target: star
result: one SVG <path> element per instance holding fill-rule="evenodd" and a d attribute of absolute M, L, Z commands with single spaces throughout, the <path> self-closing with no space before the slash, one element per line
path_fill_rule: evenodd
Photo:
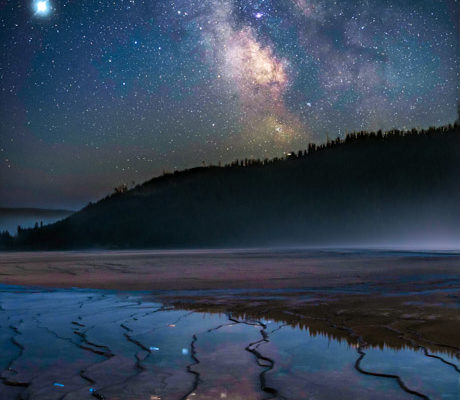
<path fill-rule="evenodd" d="M 48 14 L 50 12 L 51 8 L 49 2 L 46 0 L 40 0 L 35 3 L 35 10 L 37 15 L 41 15 L 44 16 Z"/>
<path fill-rule="evenodd" d="M 99 189 L 134 180 L 141 182 L 176 166 L 180 169 L 206 162 L 229 162 L 237 158 L 268 158 L 308 147 L 309 142 L 320 143 L 352 131 L 435 126 L 457 120 L 459 72 L 458 0 L 416 0 L 417 6 L 400 0 L 336 1 L 314 0 L 182 0 L 151 2 L 136 0 L 101 0 L 86 2 L 74 0 L 26 0 L 27 7 L 0 7 L 2 77 L 0 101 L 0 187 L 8 185 L 12 190 L 0 190 L 0 204 L 15 203 L 15 194 L 31 190 L 27 197 L 36 198 L 30 184 L 39 178 L 50 185 L 43 189 L 42 199 L 53 198 L 56 204 L 77 208 L 100 195 Z M 84 177 L 85 185 L 80 184 L 77 169 Z M 94 159 L 98 164 L 98 174 L 93 173 Z M 58 161 L 54 152 L 62 150 Z"/>

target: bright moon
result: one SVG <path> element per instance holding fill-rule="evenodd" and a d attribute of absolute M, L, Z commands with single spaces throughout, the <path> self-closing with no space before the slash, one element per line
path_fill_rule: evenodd
<path fill-rule="evenodd" d="M 49 10 L 49 6 L 47 1 L 43 0 L 41 0 L 36 3 L 36 12 L 39 14 L 43 15 L 47 14 Z"/>

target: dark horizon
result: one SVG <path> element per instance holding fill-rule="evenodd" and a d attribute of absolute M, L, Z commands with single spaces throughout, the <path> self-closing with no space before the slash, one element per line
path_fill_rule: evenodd
<path fill-rule="evenodd" d="M 252 161 L 261 159 L 245 157 L 229 160 L 226 163 L 220 160 L 214 164 L 203 160 L 200 164 L 187 166 L 182 169 L 176 169 L 170 170 L 163 168 L 156 174 L 152 174 L 145 179 L 137 182 L 133 181 L 130 182 L 117 180 L 109 187 L 107 191 L 103 191 L 102 185 L 98 192 L 99 194 L 80 202 L 70 203 L 74 205 L 70 207 L 59 206 L 60 203 L 37 205 L 33 200 L 29 203 L 21 203 L 21 200 L 16 200 L 11 206 L 7 204 L 0 204 L 0 209 L 15 209 L 19 210 L 24 209 L 47 210 L 56 211 L 70 211 L 75 212 L 80 210 L 90 203 L 96 202 L 102 199 L 112 192 L 118 187 L 125 185 L 130 188 L 140 184 L 141 185 L 151 180 L 165 175 L 171 173 L 190 170 L 207 166 L 213 166 L 217 167 L 230 165 L 236 161 L 240 161 L 247 160 Z M 291 150 L 274 156 L 267 160 L 281 159 L 290 154 L 297 154 L 306 150 L 304 149 L 291 149 Z M 457 120 L 453 123 L 421 128 L 421 132 L 433 128 L 437 129 L 452 125 L 460 125 L 460 108 Z M 314 145 L 320 147 L 327 144 L 330 140 L 329 136 L 324 142 L 318 143 L 310 143 L 307 145 Z M 355 131 L 346 133 L 343 138 L 360 133 Z M 397 128 L 382 132 L 384 135 L 390 132 L 397 131 Z M 375 133 L 382 130 L 377 130 L 373 132 L 364 132 L 367 133 Z M 406 130 L 409 134 L 414 128 Z M 340 136 L 335 139 L 342 139 Z"/>
<path fill-rule="evenodd" d="M 236 162 L 252 161 L 260 162 L 261 158 L 255 158 L 243 157 L 230 160 L 224 163 L 221 159 L 215 164 L 204 161 L 197 165 L 187 166 L 182 169 L 177 169 L 169 170 L 163 167 L 161 172 L 149 176 L 142 181 L 137 182 L 133 181 L 129 182 L 121 181 L 116 181 L 108 190 L 104 192 L 100 188 L 100 194 L 87 200 L 84 200 L 80 203 L 74 203 L 74 207 L 62 207 L 58 205 L 38 206 L 34 203 L 25 203 L 17 202 L 10 206 L 4 204 L 0 204 L 0 209 L 22 210 L 63 211 L 67 211 L 76 212 L 80 210 L 90 203 L 98 202 L 105 197 L 119 188 L 124 186 L 128 188 L 132 188 L 138 185 L 141 185 L 151 180 L 173 173 L 186 171 L 209 166 L 216 167 L 224 167 L 232 165 Z M 278 159 L 288 158 L 290 154 L 296 155 L 305 151 L 312 145 L 321 148 L 332 141 L 328 136 L 325 141 L 320 143 L 311 143 L 304 149 L 291 150 L 264 160 L 272 161 Z M 383 135 L 393 132 L 401 132 L 397 129 L 392 129 L 387 131 L 377 130 L 372 132 L 360 131 L 349 132 L 342 136 L 333 140 L 342 140 L 357 134 L 375 134 L 380 131 Z M 420 128 L 419 132 L 427 131 L 431 129 L 440 129 L 451 126 L 454 127 L 460 125 L 460 104 L 459 102 L 458 118 L 452 123 L 446 124 L 442 124 L 435 126 Z M 402 131 L 408 133 L 413 132 L 415 128 Z"/>
<path fill-rule="evenodd" d="M 96 203 L 90 203 L 80 211 L 53 225 L 20 230 L 14 239 L 7 235 L 2 238 L 3 248 L 23 250 L 154 248 L 202 248 L 341 244 L 430 243 L 438 242 L 451 243 L 460 241 L 459 219 L 460 143 L 460 124 L 425 131 L 360 133 L 332 141 L 322 146 L 310 145 L 306 150 L 273 159 L 238 160 L 222 167 L 210 166 L 181 171 L 169 172 L 133 187 L 121 186 Z"/>

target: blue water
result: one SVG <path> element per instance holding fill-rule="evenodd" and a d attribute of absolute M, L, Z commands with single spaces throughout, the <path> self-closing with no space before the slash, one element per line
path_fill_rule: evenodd
<path fill-rule="evenodd" d="M 359 344 L 337 339 L 266 319 L 248 320 L 225 314 L 213 314 L 174 309 L 152 300 L 143 293 L 123 293 L 93 290 L 49 290 L 2 287 L 0 291 L 0 363 L 2 381 L 0 388 L 0 399 L 28 398 L 35 399 L 144 399 L 148 400 L 171 399 L 323 399 L 401 399 L 418 398 L 403 388 L 395 378 L 362 374 L 356 367 Z M 365 354 L 359 365 L 365 371 L 398 376 L 406 388 L 433 399 L 459 400 L 460 396 L 460 374 L 452 365 L 459 367 L 459 360 L 451 354 L 436 354 L 449 364 L 428 356 L 422 350 L 359 347 Z"/>

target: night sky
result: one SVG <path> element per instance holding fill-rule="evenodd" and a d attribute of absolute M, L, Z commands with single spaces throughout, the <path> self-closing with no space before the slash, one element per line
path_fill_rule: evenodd
<path fill-rule="evenodd" d="M 85 1 L 75 0 L 0 0 L 0 205 L 78 208 L 108 193 L 118 184 L 144 181 L 163 172 L 209 163 L 228 162 L 238 158 L 279 156 L 288 151 L 303 149 L 311 142 L 320 142 L 343 135 L 350 131 L 421 127 L 450 123 L 456 120 L 459 73 L 459 2 L 454 0 L 372 0 L 364 1 L 288 0 L 187 0 L 168 1 L 142 0 Z"/>

